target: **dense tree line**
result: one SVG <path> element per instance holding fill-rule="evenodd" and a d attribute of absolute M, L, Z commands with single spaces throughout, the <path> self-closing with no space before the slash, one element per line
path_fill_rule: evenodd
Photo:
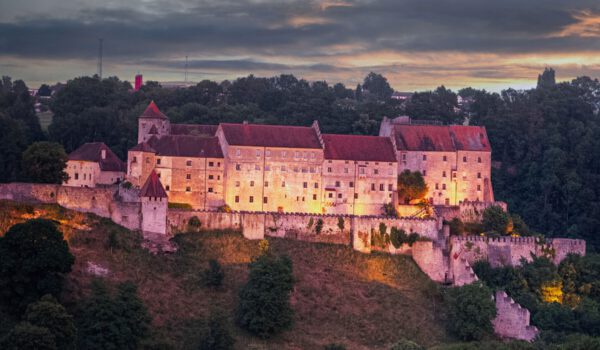
<path fill-rule="evenodd" d="M 510 89 L 495 93 L 469 88 L 454 92 L 442 86 L 432 91 L 416 92 L 406 104 L 391 98 L 392 89 L 383 75 L 371 73 L 353 90 L 339 83 L 332 85 L 322 81 L 310 82 L 288 75 L 266 78 L 249 76 L 230 81 L 217 82 L 206 80 L 188 88 L 170 89 L 150 80 L 138 92 L 132 92 L 130 84 L 115 77 L 100 80 L 96 77 L 82 77 L 73 79 L 53 95 L 50 104 L 54 117 L 46 135 L 41 132 L 25 83 L 5 77 L 0 86 L 0 183 L 28 178 L 22 171 L 22 154 L 32 142 L 47 139 L 61 144 L 67 153 L 88 141 L 104 141 L 123 159 L 136 141 L 137 119 L 150 100 L 154 100 L 173 122 L 211 124 L 243 121 L 297 125 L 308 125 L 318 119 L 323 132 L 338 133 L 376 134 L 382 117 L 406 114 L 416 119 L 439 120 L 444 123 L 466 123 L 486 126 L 493 150 L 493 184 L 497 200 L 507 201 L 511 212 L 519 214 L 532 230 L 553 236 L 582 237 L 593 248 L 600 246 L 600 160 L 597 156 L 600 152 L 600 82 L 587 77 L 580 77 L 570 82 L 556 83 L 553 70 L 548 69 L 538 76 L 538 88 L 521 91 Z M 459 105 L 459 97 L 466 102 Z"/>

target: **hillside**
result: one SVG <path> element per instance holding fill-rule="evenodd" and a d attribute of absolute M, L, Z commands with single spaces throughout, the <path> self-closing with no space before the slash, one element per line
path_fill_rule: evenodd
<path fill-rule="evenodd" d="M 288 254 L 293 260 L 296 285 L 291 297 L 295 315 L 292 329 L 273 339 L 263 341 L 248 334 L 233 326 L 238 348 L 273 349 L 319 349 L 324 345 L 333 342 L 345 344 L 350 349 L 385 349 L 393 342 L 404 337 L 426 346 L 448 341 L 440 315 L 444 314 L 439 287 L 430 281 L 407 256 L 363 255 L 343 246 L 309 243 L 279 239 L 269 239 L 269 246 L 276 254 Z M 58 220 L 76 258 L 76 263 L 68 278 L 62 301 L 74 311 L 79 299 L 85 296 L 93 277 L 88 268 L 91 263 L 108 269 L 107 280 L 112 284 L 127 280 L 134 281 L 153 318 L 153 338 L 173 345 L 177 348 L 193 348 L 199 320 L 207 316 L 212 306 L 219 306 L 233 316 L 239 288 L 247 278 L 247 264 L 258 252 L 258 242 L 246 240 L 238 232 L 204 232 L 183 234 L 175 238 L 181 249 L 175 254 L 154 256 L 139 248 L 139 233 L 126 230 L 105 219 L 66 210 L 57 206 L 31 206 L 0 202 L 0 233 L 14 223 L 33 217 L 45 217 Z M 219 290 L 211 290 L 202 286 L 200 274 L 211 258 L 218 259 L 225 271 L 224 286 Z"/>

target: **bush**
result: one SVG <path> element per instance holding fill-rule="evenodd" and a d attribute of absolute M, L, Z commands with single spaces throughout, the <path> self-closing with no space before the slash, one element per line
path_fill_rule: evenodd
<path fill-rule="evenodd" d="M 46 295 L 39 301 L 29 305 L 23 318 L 32 325 L 48 329 L 54 337 L 57 348 L 67 350 L 75 348 L 76 336 L 76 330 L 73 318 L 62 305 L 58 303 L 56 299 L 50 295 Z"/>
<path fill-rule="evenodd" d="M 132 283 L 126 282 L 119 285 L 116 295 L 113 297 L 102 282 L 95 280 L 92 286 L 92 295 L 82 303 L 78 321 L 78 349 L 137 349 L 139 343 L 146 335 L 149 327 L 150 319 L 146 308 L 137 294 L 137 288 Z"/>
<path fill-rule="evenodd" d="M 191 232 L 195 232 L 199 231 L 200 227 L 201 227 L 201 223 L 200 219 L 196 216 L 194 214 L 188 221 L 188 231 Z"/>
<path fill-rule="evenodd" d="M 426 195 L 428 191 L 428 188 L 422 175 L 419 171 L 412 172 L 409 170 L 405 170 L 398 175 L 398 198 L 406 204 L 409 204 L 411 201 L 423 199 Z"/>
<path fill-rule="evenodd" d="M 325 344 L 324 350 L 346 350 L 346 346 L 342 344 L 335 343 L 331 343 L 326 345 Z"/>
<path fill-rule="evenodd" d="M 425 349 L 416 343 L 405 339 L 402 339 L 393 345 L 390 349 L 391 350 L 423 350 Z"/>
<path fill-rule="evenodd" d="M 292 271 L 292 261 L 286 256 L 278 258 L 265 254 L 259 256 L 251 263 L 248 281 L 241 289 L 239 295 L 239 303 L 237 309 L 237 321 L 240 327 L 262 338 L 266 338 L 290 327 L 292 322 L 293 312 L 290 305 L 289 300 L 294 281 Z"/>
<path fill-rule="evenodd" d="M 192 208 L 191 204 L 185 203 L 169 202 L 168 204 L 168 208 L 171 209 L 180 209 L 191 210 Z"/>
<path fill-rule="evenodd" d="M 510 233 L 512 230 L 512 222 L 510 217 L 500 206 L 494 205 L 485 209 L 483 213 L 482 221 L 483 229 L 487 232 L 494 232 L 503 235 Z"/>
<path fill-rule="evenodd" d="M 210 317 L 201 331 L 201 340 L 198 349 L 203 350 L 227 350 L 232 349 L 235 341 L 228 326 L 226 317 L 222 313 L 220 310 L 212 310 Z"/>
<path fill-rule="evenodd" d="M 337 225 L 341 232 L 342 231 L 343 231 L 345 227 L 345 223 L 344 218 L 340 216 L 339 218 L 338 216 L 338 221 Z"/>
<path fill-rule="evenodd" d="M 383 214 L 384 216 L 396 218 L 398 217 L 398 213 L 393 203 L 385 203 L 382 208 Z"/>
<path fill-rule="evenodd" d="M 209 267 L 204 271 L 203 275 L 203 279 L 206 286 L 213 287 L 220 287 L 224 278 L 224 273 L 218 261 L 212 258 L 209 262 Z"/>
<path fill-rule="evenodd" d="M 17 314 L 22 312 L 28 304 L 39 299 L 42 295 L 49 294 L 57 296 L 62 288 L 63 274 L 70 272 L 74 261 L 74 256 L 70 253 L 68 245 L 63 236 L 52 221 L 41 219 L 34 219 L 12 226 L 0 240 L 0 289 L 1 301 L 7 309 Z"/>
<path fill-rule="evenodd" d="M 316 222 L 315 229 L 316 234 L 320 234 L 322 230 L 324 222 L 323 221 L 320 217 Z"/>
<path fill-rule="evenodd" d="M 408 237 L 406 233 L 403 229 L 399 229 L 395 227 L 391 228 L 390 238 L 392 245 L 397 249 L 401 247 L 403 243 L 405 243 Z"/>
<path fill-rule="evenodd" d="M 454 235 L 458 236 L 462 235 L 465 231 L 465 226 L 463 222 L 458 218 L 454 218 L 449 222 L 448 223 L 450 231 L 450 235 Z"/>
<path fill-rule="evenodd" d="M 491 321 L 496 315 L 496 309 L 495 304 L 491 297 L 493 292 L 482 283 L 477 282 L 475 283 L 450 289 L 448 294 L 449 298 L 448 303 L 448 322 L 447 327 L 449 332 L 463 340 L 480 340 L 489 335 L 493 334 L 493 329 Z"/>

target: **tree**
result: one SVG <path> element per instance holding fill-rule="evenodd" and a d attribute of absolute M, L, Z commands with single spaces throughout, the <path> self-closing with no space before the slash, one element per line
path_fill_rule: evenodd
<path fill-rule="evenodd" d="M 461 235 L 463 234 L 465 230 L 465 226 L 463 222 L 458 218 L 454 218 L 448 223 L 450 231 L 450 235 Z"/>
<path fill-rule="evenodd" d="M 462 340 L 479 340 L 493 333 L 492 320 L 496 315 L 496 309 L 495 304 L 491 297 L 492 291 L 486 286 L 478 281 L 474 283 L 450 289 L 448 294 L 449 298 L 448 303 L 448 320 L 447 327 L 450 332 Z"/>
<path fill-rule="evenodd" d="M 206 324 L 201 331 L 201 338 L 199 348 L 201 350 L 228 350 L 233 348 L 235 341 L 231 334 L 226 318 L 220 310 L 212 310 L 209 318 Z"/>
<path fill-rule="evenodd" d="M 399 229 L 395 227 L 390 228 L 390 240 L 392 244 L 396 249 L 400 248 L 403 244 L 407 242 L 408 237 L 406 233 L 403 229 Z"/>
<path fill-rule="evenodd" d="M 53 183 L 60 184 L 68 179 L 68 175 L 64 170 L 68 161 L 68 157 L 61 145 L 57 143 L 47 142 L 36 142 L 29 146 L 22 155 L 22 170 L 24 178 L 31 182 L 40 183 Z"/>
<path fill-rule="evenodd" d="M 494 205 L 485 209 L 482 216 L 482 223 L 483 227 L 486 232 L 493 232 L 499 234 L 509 234 L 512 230 L 512 224 L 510 216 L 500 206 Z"/>
<path fill-rule="evenodd" d="M 370 72 L 364 79 L 362 86 L 362 91 L 366 90 L 371 95 L 375 96 L 379 100 L 385 101 L 390 99 L 393 91 L 385 77 L 379 74 L 373 73 L 375 72 Z"/>
<path fill-rule="evenodd" d="M 259 256 L 249 265 L 250 269 L 248 281 L 240 290 L 237 311 L 237 321 L 239 326 L 262 338 L 266 338 L 290 327 L 292 322 L 293 311 L 290 306 L 289 299 L 294 282 L 292 271 L 292 263 L 288 256 L 276 257 L 269 254 L 264 254 Z"/>
<path fill-rule="evenodd" d="M 29 140 L 26 127 L 24 123 L 13 119 L 5 115 L 0 110 L 0 182 L 9 182 L 16 181 L 21 172 L 20 168 L 21 162 L 21 156 L 23 152 L 27 147 Z"/>
<path fill-rule="evenodd" d="M 50 85 L 44 84 L 42 84 L 38 90 L 37 95 L 40 96 L 46 97 L 50 97 L 52 93 L 52 91 L 49 86 Z"/>
<path fill-rule="evenodd" d="M 423 199 L 426 195 L 428 191 L 428 188 L 422 175 L 419 171 L 412 172 L 407 169 L 402 172 L 398 177 L 398 193 L 399 197 L 403 200 L 405 204 L 409 204 L 411 201 L 415 201 Z"/>
<path fill-rule="evenodd" d="M 402 339 L 394 344 L 390 349 L 391 350 L 424 350 L 424 348 L 416 343 L 412 341 L 404 339 Z"/>
<path fill-rule="evenodd" d="M 27 322 L 21 322 L 15 326 L 15 327 L 0 343 L 3 349 L 8 350 L 61 350 L 57 346 L 54 335 L 46 328 L 33 325 Z"/>
<path fill-rule="evenodd" d="M 119 285 L 116 295 L 113 297 L 104 284 L 100 281 L 95 281 L 92 285 L 92 295 L 82 303 L 80 313 L 78 317 L 78 349 L 137 349 L 139 343 L 147 335 L 150 319 L 146 308 L 142 301 L 137 294 L 137 289 L 134 284 L 126 282 Z"/>
<path fill-rule="evenodd" d="M 341 232 L 342 231 L 343 231 L 345 227 L 345 222 L 343 217 L 341 215 L 339 218 L 338 216 L 338 221 L 337 225 Z"/>
<path fill-rule="evenodd" d="M 24 316 L 24 320 L 35 326 L 48 329 L 54 337 L 57 348 L 66 350 L 75 348 L 76 334 L 76 330 L 73 317 L 69 314 L 63 306 L 57 302 L 55 298 L 50 295 L 46 295 L 37 302 L 29 305 Z"/>
<path fill-rule="evenodd" d="M 29 303 L 39 299 L 42 295 L 49 294 L 56 296 L 60 293 L 64 274 L 70 272 L 74 261 L 74 256 L 70 253 L 68 245 L 54 222 L 43 219 L 34 219 L 12 226 L 0 240 L 0 290 L 2 303 L 8 309 L 16 313 L 21 312 Z"/>
<path fill-rule="evenodd" d="M 209 267 L 203 272 L 204 278 L 204 282 L 206 286 L 213 287 L 220 287 L 224 278 L 224 273 L 218 261 L 214 259 L 209 259 Z"/>
<path fill-rule="evenodd" d="M 555 73 L 554 69 L 550 68 L 547 67 L 542 74 L 538 75 L 537 88 L 539 89 L 548 88 L 552 87 L 556 85 L 555 74 Z"/>

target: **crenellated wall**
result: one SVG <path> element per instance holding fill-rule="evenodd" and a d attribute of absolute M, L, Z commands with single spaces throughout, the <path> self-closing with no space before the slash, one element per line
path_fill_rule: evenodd
<path fill-rule="evenodd" d="M 552 257 L 555 264 L 559 263 L 570 253 L 585 255 L 586 244 L 584 240 L 576 239 L 566 239 L 562 238 L 548 239 L 544 242 L 539 241 L 534 237 L 497 237 L 497 238 L 477 236 L 455 236 L 451 238 L 451 251 L 452 257 L 460 257 L 464 258 L 471 264 L 479 260 L 488 260 L 493 267 L 505 266 L 506 265 L 517 266 L 523 258 L 528 261 L 532 259 L 531 254 L 538 256 L 546 255 Z"/>
<path fill-rule="evenodd" d="M 501 207 L 504 211 L 508 211 L 507 204 L 504 202 L 499 201 L 493 202 L 471 201 L 463 201 L 458 205 L 460 218 L 463 222 L 473 223 L 477 223 L 481 222 L 483 216 L 483 212 L 488 208 L 492 206 L 497 206 Z"/>
<path fill-rule="evenodd" d="M 530 311 L 522 307 L 511 298 L 503 291 L 497 291 L 495 294 L 495 300 L 497 312 L 497 316 L 492 322 L 495 333 L 501 337 L 528 341 L 530 342 L 535 339 L 539 332 L 535 326 L 530 325 Z"/>

